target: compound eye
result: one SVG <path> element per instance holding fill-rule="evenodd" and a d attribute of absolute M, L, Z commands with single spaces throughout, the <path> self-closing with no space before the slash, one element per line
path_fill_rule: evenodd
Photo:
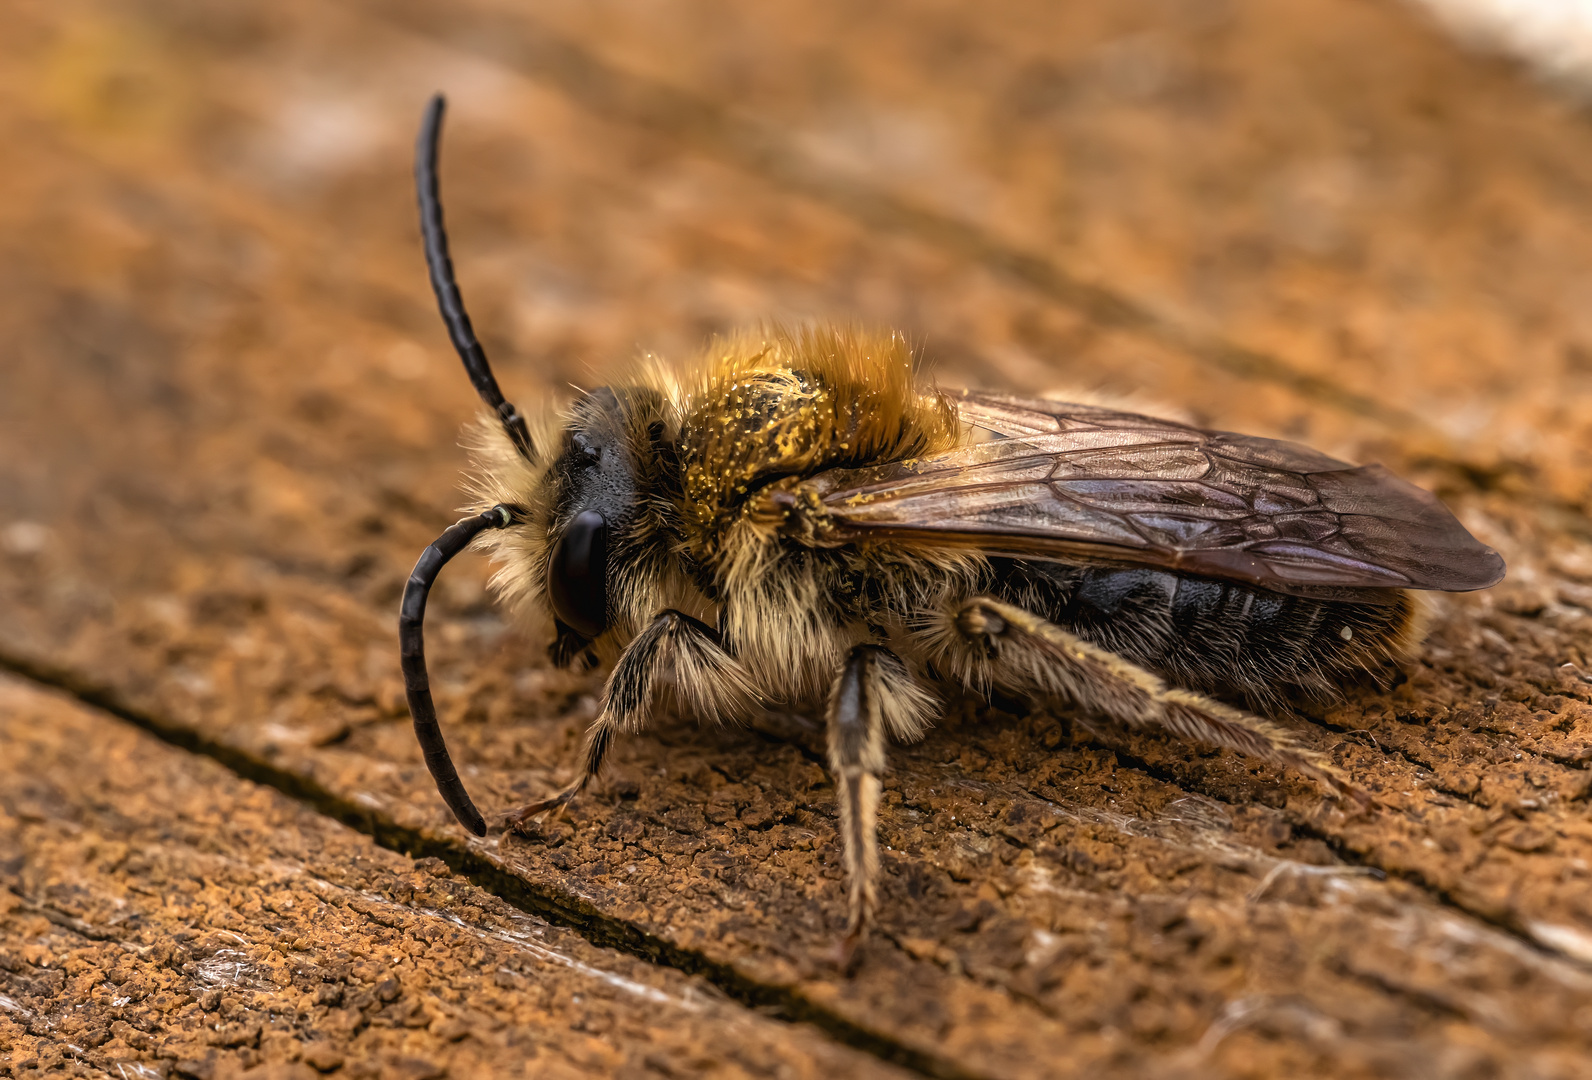
<path fill-rule="evenodd" d="M 599 512 L 588 510 L 577 515 L 568 527 L 554 552 L 549 566 L 548 591 L 553 610 L 558 619 L 590 641 L 601 634 L 607 625 L 606 586 L 607 522 Z"/>

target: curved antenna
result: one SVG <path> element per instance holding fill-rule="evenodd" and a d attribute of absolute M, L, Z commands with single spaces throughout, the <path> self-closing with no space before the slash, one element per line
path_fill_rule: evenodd
<path fill-rule="evenodd" d="M 526 424 L 513 405 L 504 399 L 482 347 L 476 337 L 455 278 L 444 225 L 437 170 L 438 147 L 446 99 L 439 93 L 432 97 L 427 107 L 417 142 L 414 168 L 425 252 L 430 278 L 444 323 L 472 383 L 483 402 L 497 413 L 505 430 L 523 457 L 531 458 L 531 443 Z"/>
<path fill-rule="evenodd" d="M 448 752 L 440 727 L 430 689 L 424 653 L 423 622 L 429 591 L 443 566 L 484 530 L 505 527 L 524 517 L 520 508 L 500 504 L 478 515 L 459 520 L 423 551 L 407 582 L 401 602 L 399 621 L 401 663 L 407 701 L 424 759 L 442 797 L 459 822 L 478 837 L 486 834 L 486 823 L 469 796 Z"/>

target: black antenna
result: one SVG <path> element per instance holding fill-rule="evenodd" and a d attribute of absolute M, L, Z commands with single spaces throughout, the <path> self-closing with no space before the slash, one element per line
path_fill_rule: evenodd
<path fill-rule="evenodd" d="M 431 282 L 451 340 L 462 360 L 471 381 L 481 399 L 497 413 L 508 435 L 524 458 L 531 458 L 531 441 L 524 421 L 512 404 L 504 399 L 482 347 L 476 337 L 456 282 L 448 248 L 437 174 L 437 154 L 446 99 L 439 93 L 432 97 L 427 107 L 416 148 L 415 175 L 426 258 Z"/>
<path fill-rule="evenodd" d="M 522 508 L 499 504 L 486 512 L 459 520 L 423 551 L 407 582 L 402 598 L 399 620 L 401 663 L 407 700 L 424 759 L 442 797 L 459 822 L 478 837 L 486 834 L 486 823 L 469 796 L 453 764 L 441 731 L 430 689 L 424 653 L 423 622 L 429 591 L 443 566 L 484 530 L 505 527 L 525 517 Z"/>

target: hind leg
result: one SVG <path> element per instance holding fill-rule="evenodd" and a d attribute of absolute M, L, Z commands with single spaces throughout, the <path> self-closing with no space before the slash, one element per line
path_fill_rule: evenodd
<path fill-rule="evenodd" d="M 1231 707 L 1195 692 L 1168 685 L 1158 676 L 1109 651 L 1095 646 L 1030 612 L 991 598 L 979 597 L 948 611 L 928 632 L 930 647 L 943 670 L 958 675 L 967 686 L 996 687 L 1034 697 L 1068 700 L 1130 728 L 1159 727 L 1183 738 L 1235 749 L 1248 755 L 1292 766 L 1336 792 L 1353 788 L 1323 756 L 1300 745 L 1289 732 L 1269 720 Z"/>

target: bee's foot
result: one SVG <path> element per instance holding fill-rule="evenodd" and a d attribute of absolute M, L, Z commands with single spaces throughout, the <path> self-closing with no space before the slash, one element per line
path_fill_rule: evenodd
<path fill-rule="evenodd" d="M 866 936 L 866 925 L 860 925 L 851 927 L 846 934 L 829 952 L 827 959 L 847 978 L 854 976 L 859 965 L 858 947 Z"/>
<path fill-rule="evenodd" d="M 1352 780 L 1341 769 L 1319 762 L 1312 762 L 1310 773 L 1326 790 L 1328 797 L 1340 801 L 1352 813 L 1363 813 L 1380 805 L 1372 793 Z"/>
<path fill-rule="evenodd" d="M 1381 808 L 1384 804 L 1372 793 L 1359 785 L 1346 781 L 1341 784 L 1348 799 L 1352 801 L 1351 814 L 1366 814 L 1373 810 Z"/>
<path fill-rule="evenodd" d="M 506 814 L 503 820 L 503 828 L 508 832 L 523 835 L 531 831 L 535 818 L 552 810 L 554 815 L 548 820 L 549 824 L 562 819 L 572 798 L 580 789 L 580 785 L 576 784 L 549 798 L 529 804 Z"/>

